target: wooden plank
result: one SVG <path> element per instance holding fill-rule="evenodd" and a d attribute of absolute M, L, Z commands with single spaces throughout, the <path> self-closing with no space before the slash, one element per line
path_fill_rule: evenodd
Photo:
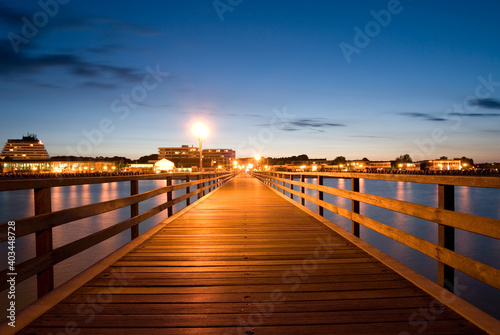
<path fill-rule="evenodd" d="M 339 189 L 327 186 L 322 186 L 310 183 L 294 181 L 293 184 L 303 187 L 337 196 L 387 209 L 396 212 L 409 215 L 430 221 L 494 238 L 500 239 L 500 220 L 464 213 L 457 212 L 441 208 L 437 208 L 374 195 L 352 191 Z M 311 196 L 308 200 L 320 205 L 323 204 Z"/>
<path fill-rule="evenodd" d="M 420 183 L 431 184 L 435 184 L 476 187 L 495 188 L 500 188 L 500 179 L 496 176 L 466 176 L 444 175 L 423 175 L 401 174 L 390 174 L 368 173 L 338 172 L 340 173 L 330 172 L 301 172 L 297 173 L 289 172 L 282 172 L 283 175 L 294 175 L 296 176 L 303 175 L 307 177 L 314 178 L 320 175 L 326 178 L 340 178 L 347 179 L 354 178 L 387 181 Z M 259 175 L 266 176 L 266 173 L 260 171 Z"/>
<path fill-rule="evenodd" d="M 467 323 L 458 326 L 456 320 L 440 320 L 431 322 L 415 322 L 411 324 L 407 322 L 366 323 L 348 324 L 308 325 L 304 326 L 300 325 L 288 326 L 258 326 L 258 334 L 267 335 L 285 334 L 290 335 L 301 335 L 305 334 L 326 335 L 336 334 L 345 335 L 359 334 L 374 335 L 399 334 L 410 334 L 414 333 L 418 334 L 418 330 L 425 329 L 419 333 L 438 334 L 481 334 L 475 327 Z M 86 328 L 86 330 L 80 328 L 81 334 L 104 335 L 114 334 L 133 335 L 140 334 L 163 335 L 194 335 L 217 334 L 231 335 L 248 334 L 255 334 L 256 327 L 251 326 L 244 324 L 238 324 L 233 326 L 223 327 L 186 327 L 172 328 L 130 327 L 124 328 L 118 327 L 113 329 L 107 328 Z M 44 327 L 44 332 L 56 334 L 64 334 L 74 329 L 62 327 Z M 19 334 L 31 334 L 40 328 L 28 328 Z M 423 328 L 424 323 L 427 327 Z"/>
<path fill-rule="evenodd" d="M 208 333 L 233 334 L 326 334 L 337 333 L 362 334 L 384 334 L 396 331 L 413 333 L 419 331 L 409 321 L 413 314 L 418 314 L 412 321 L 428 321 L 417 311 L 434 303 L 434 299 L 394 272 L 332 231 L 326 230 L 324 225 L 277 196 L 253 179 L 243 175 L 220 190 L 214 195 L 165 227 L 29 325 L 20 334 L 63 331 L 70 321 L 80 333 L 104 334 L 119 333 L 204 334 Z M 451 310 L 443 307 L 426 329 L 433 333 L 478 333 L 480 330 Z M 77 312 L 88 306 L 96 306 L 93 315 Z M 262 314 L 263 304 L 271 302 L 272 312 Z M 250 190 L 251 197 L 238 197 L 238 192 Z M 254 323 L 259 314 L 262 319 Z"/>
<path fill-rule="evenodd" d="M 36 256 L 40 257 L 51 253 L 53 249 L 52 230 L 51 226 L 35 232 L 35 240 Z M 54 289 L 54 271 L 52 263 L 51 265 L 41 271 L 37 271 L 37 296 L 40 298 L 49 292 Z M 51 188 L 37 188 L 34 192 L 35 215 L 47 214 L 51 212 Z M 17 222 L 16 227 L 20 224 Z"/>
<path fill-rule="evenodd" d="M 139 189 L 138 180 L 134 180 L 130 182 L 130 195 L 133 196 L 139 193 Z M 131 215 L 131 219 L 139 214 L 139 205 L 140 204 L 136 203 L 131 205 L 130 209 Z M 136 225 L 131 227 L 131 239 L 136 239 L 139 235 L 139 225 Z"/>
<path fill-rule="evenodd" d="M 455 211 L 455 195 L 454 186 L 450 185 L 438 185 L 438 207 L 444 210 Z M 442 224 L 438 224 L 438 246 L 454 251 L 455 249 L 455 228 Z M 438 284 L 452 292 L 454 291 L 454 268 L 442 262 L 438 262 Z"/>
<path fill-rule="evenodd" d="M 321 205 L 333 212 L 355 221 L 390 238 L 402 243 L 439 261 L 471 276 L 495 288 L 500 288 L 500 270 L 475 260 L 422 239 L 400 230 L 342 208 L 322 201 Z M 302 194 L 302 197 L 313 202 L 318 201 L 316 198 L 306 194 Z"/>
<path fill-rule="evenodd" d="M 161 173 L 159 174 L 125 176 L 111 176 L 93 177 L 57 178 L 59 177 L 49 178 L 23 179 L 5 180 L 0 180 L 0 191 L 5 191 L 29 189 L 58 187 L 67 186 L 93 184 L 97 184 L 117 182 L 125 182 L 135 180 L 164 180 L 166 176 L 170 176 L 175 180 L 185 180 L 187 173 Z M 200 180 L 207 180 L 208 173 L 191 173 L 188 175 L 193 176 L 200 177 Z M 222 173 L 217 175 L 220 178 L 225 178 L 231 175 L 230 173 Z"/>

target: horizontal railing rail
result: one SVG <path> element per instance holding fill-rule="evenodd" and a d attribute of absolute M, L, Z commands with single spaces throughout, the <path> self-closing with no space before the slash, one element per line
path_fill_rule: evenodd
<path fill-rule="evenodd" d="M 144 221 L 167 209 L 170 217 L 173 213 L 173 206 L 186 200 L 186 206 L 191 205 L 191 197 L 198 195 L 198 199 L 222 185 L 235 175 L 232 173 L 194 173 L 190 174 L 162 174 L 131 176 L 39 179 L 12 181 L 0 181 L 0 191 L 34 189 L 35 207 L 35 215 L 30 217 L 15 220 L 15 238 L 35 234 L 36 256 L 21 263 L 15 265 L 16 278 L 17 284 L 35 275 L 37 276 L 37 290 L 39 298 L 54 289 L 54 280 L 53 267 L 57 264 L 128 229 L 131 229 L 131 239 L 135 239 L 139 234 L 139 224 Z M 117 199 L 51 212 L 51 187 L 93 184 L 102 184 L 111 182 L 130 182 L 130 196 Z M 54 249 L 52 247 L 52 228 L 63 225 L 67 223 L 130 206 L 131 210 L 131 218 Z M 166 180 L 166 186 L 138 194 L 138 180 Z M 167 193 L 167 201 L 139 214 L 139 202 Z M 9 221 L 0 223 L 0 242 L 10 242 L 9 235 Z M 186 189 L 185 194 L 176 198 L 172 197 L 173 192 L 182 189 Z M 0 272 L 0 277 L 5 278 L 12 271 L 8 268 Z M 4 282 L 0 284 L 0 291 L 8 289 L 8 283 Z M 179 184 L 172 185 L 173 179 L 186 181 Z M 197 188 L 191 191 L 192 186 Z"/>
<path fill-rule="evenodd" d="M 500 270 L 454 251 L 455 240 L 454 235 L 456 228 L 500 240 L 500 220 L 469 214 L 454 211 L 454 186 L 462 186 L 500 188 L 500 177 L 445 176 L 411 175 L 386 175 L 361 173 L 300 173 L 278 172 L 254 172 L 254 176 L 270 187 L 284 194 L 287 192 L 292 199 L 294 195 L 299 197 L 301 205 L 305 205 L 305 200 L 318 205 L 318 213 L 323 216 L 323 208 L 340 215 L 352 221 L 352 233 L 358 237 L 360 224 L 392 239 L 402 243 L 438 261 L 438 284 L 453 292 L 454 270 L 458 270 L 495 288 L 500 290 Z M 433 184 L 438 185 L 438 207 L 432 207 L 384 197 L 359 192 L 359 179 L 368 179 Z M 426 220 L 438 224 L 438 244 L 433 243 L 406 232 L 360 214 L 359 203 L 364 203 Z M 352 190 L 340 189 L 323 185 L 325 178 L 350 178 Z M 323 201 L 324 193 L 352 200 L 351 210 Z M 306 194 L 306 189 L 317 191 L 317 197 Z M 315 178 L 317 183 L 306 182 L 306 178 Z"/>

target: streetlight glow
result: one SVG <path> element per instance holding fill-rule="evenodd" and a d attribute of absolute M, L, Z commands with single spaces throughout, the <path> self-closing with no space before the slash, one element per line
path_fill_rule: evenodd
<path fill-rule="evenodd" d="M 255 157 L 254 157 L 256 161 L 258 161 L 262 158 L 261 157 L 260 155 L 255 155 Z"/>
<path fill-rule="evenodd" d="M 192 127 L 192 131 L 198 138 L 202 139 L 206 138 L 209 132 L 208 128 L 203 124 L 201 123 L 195 123 Z"/>

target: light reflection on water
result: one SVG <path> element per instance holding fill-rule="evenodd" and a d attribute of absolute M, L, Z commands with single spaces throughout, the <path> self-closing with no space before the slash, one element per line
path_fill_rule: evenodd
<path fill-rule="evenodd" d="M 116 182 L 104 184 L 80 185 L 52 188 L 52 210 L 54 211 L 116 199 L 130 195 L 130 182 Z M 130 241 L 130 229 L 119 234 L 84 251 L 58 264 L 54 266 L 55 287 L 59 286 L 63 283 Z M 53 228 L 53 247 L 56 248 L 94 233 L 130 218 L 130 206 L 117 210 L 72 222 Z M 34 215 L 33 190 L 24 190 L 20 191 L 0 192 L 0 222 L 18 219 Z M 36 299 L 36 278 L 34 277 L 16 285 L 16 303 L 18 310 Z M 28 259 L 35 257 L 35 242 L 33 234 L 16 239 L 16 263 L 18 264 Z M 167 193 L 139 203 L 139 214 L 167 201 Z M 139 229 L 141 234 L 167 218 L 167 210 L 141 223 Z M 139 181 L 139 192 L 143 192 L 161 187 L 166 186 L 166 180 Z M 5 291 L 0 293 L 0 308 L 7 308 L 7 296 Z M 7 243 L 1 243 L 1 255 L 7 255 Z M 183 208 L 185 202 L 174 205 L 174 213 Z M 185 194 L 184 190 L 173 191 L 173 198 Z M 5 258 L 0 267 L 2 270 L 6 268 L 7 262 Z M 173 180 L 174 184 L 182 182 Z"/>
<path fill-rule="evenodd" d="M 52 188 L 52 211 L 116 199 L 130 195 L 130 182 L 117 182 L 113 183 Z M 437 207 L 437 186 L 424 184 L 367 180 L 360 179 L 360 192 L 378 195 L 434 207 Z M 437 262 L 430 258 L 414 250 L 377 233 L 361 226 L 360 232 L 361 238 L 381 250 L 435 282 L 437 275 Z M 126 231 L 60 263 L 55 266 L 56 287 L 130 241 L 130 230 Z M 130 207 L 121 209 L 66 224 L 53 229 L 55 248 L 130 218 Z M 437 243 L 437 224 L 370 205 L 361 204 L 360 209 L 361 214 L 434 243 Z M 500 219 L 500 190 L 463 187 L 455 187 L 456 211 Z M 456 251 L 500 269 L 500 241 L 463 231 L 456 230 Z M 460 296 L 500 319 L 500 312 L 497 307 L 500 296 L 498 291 L 467 276 L 457 272 L 457 282 L 461 285 L 466 285 L 467 289 Z M 33 190 L 22 191 L 0 192 L 0 223 L 34 215 Z M 36 293 L 33 289 L 36 285 L 36 280 L 33 278 L 17 285 L 17 307 L 25 306 L 36 299 Z M 18 263 L 35 256 L 33 235 L 16 239 L 16 251 Z M 325 210 L 325 217 L 350 232 L 351 228 L 351 221 L 341 216 Z M 142 202 L 139 206 L 140 214 L 168 200 L 166 195 L 166 194 Z M 147 231 L 167 217 L 167 210 L 140 224 L 140 233 Z M 351 209 L 351 200 L 324 193 L 324 200 L 342 208 Z M 347 190 L 351 189 L 351 179 L 334 179 L 324 178 L 325 185 Z M 139 193 L 165 186 L 166 180 L 139 181 Z M 0 293 L 0 308 L 7 308 L 5 291 Z M 306 201 L 306 206 L 317 212 L 317 205 Z M 174 213 L 183 208 L 185 201 L 174 206 Z M 185 194 L 184 190 L 174 191 L 173 198 Z M 307 190 L 307 194 L 317 197 L 317 191 Z M 6 244 L 2 243 L 1 248 L 2 254 L 6 255 Z M 317 179 L 309 178 L 306 182 L 317 183 Z M 7 262 L 3 261 L 1 266 L 5 268 Z"/>

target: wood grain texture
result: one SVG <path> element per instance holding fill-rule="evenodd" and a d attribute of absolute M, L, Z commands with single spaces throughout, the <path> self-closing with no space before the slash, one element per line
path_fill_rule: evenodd
<path fill-rule="evenodd" d="M 175 220 L 22 330 L 19 334 L 217 334 L 404 334 L 422 333 L 443 334 L 480 334 L 484 332 L 443 305 L 368 254 L 326 227 L 320 222 L 286 201 L 262 184 L 246 175 L 240 175 L 225 185 L 216 193 Z"/>

